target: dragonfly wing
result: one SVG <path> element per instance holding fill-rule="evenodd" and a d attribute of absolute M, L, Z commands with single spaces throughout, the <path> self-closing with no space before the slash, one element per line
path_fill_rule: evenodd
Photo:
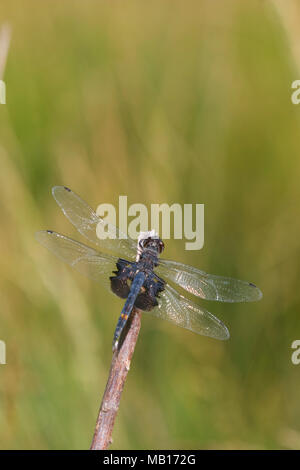
<path fill-rule="evenodd" d="M 242 302 L 257 301 L 262 298 L 262 291 L 252 283 L 231 278 L 208 274 L 193 267 L 173 261 L 167 260 L 161 260 L 156 271 L 159 275 L 177 284 L 190 293 L 204 299 L 221 301 L 226 302 Z"/>
<path fill-rule="evenodd" d="M 68 188 L 63 186 L 56 186 L 52 188 L 52 193 L 54 198 L 62 210 L 64 214 L 80 233 L 93 243 L 97 245 L 102 249 L 115 253 L 121 257 L 136 258 L 137 247 L 136 242 L 124 234 L 116 227 L 98 216 L 92 208 L 75 193 Z M 106 233 L 108 238 L 102 239 L 97 236 L 97 229 L 98 233 Z"/>
<path fill-rule="evenodd" d="M 96 281 L 100 281 L 106 288 L 110 290 L 110 282 L 109 278 L 112 274 L 112 271 L 116 269 L 116 264 L 119 258 L 101 253 L 85 245 L 53 231 L 40 231 L 36 233 L 36 239 L 50 251 L 63 261 L 71 266 L 79 272 L 89 278 Z"/>
<path fill-rule="evenodd" d="M 222 340 L 228 339 L 230 335 L 227 328 L 219 319 L 198 305 L 187 299 L 170 286 L 171 285 L 165 284 L 165 290 L 159 294 L 158 305 L 157 307 L 150 311 L 144 313 L 149 313 L 178 325 L 199 334 Z"/>

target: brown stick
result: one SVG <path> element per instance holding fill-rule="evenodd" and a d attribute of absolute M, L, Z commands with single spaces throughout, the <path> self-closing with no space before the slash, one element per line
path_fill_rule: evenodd
<path fill-rule="evenodd" d="M 98 416 L 92 443 L 91 450 L 106 450 L 112 441 L 111 437 L 116 416 L 119 408 L 121 396 L 127 375 L 130 368 L 130 364 L 138 337 L 141 325 L 141 312 L 134 308 L 128 321 L 128 330 L 125 338 L 119 349 L 113 355 L 108 379 Z"/>

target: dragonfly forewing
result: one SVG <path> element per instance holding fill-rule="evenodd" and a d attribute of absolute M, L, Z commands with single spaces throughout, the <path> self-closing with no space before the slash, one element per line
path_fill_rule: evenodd
<path fill-rule="evenodd" d="M 136 258 L 136 242 L 124 234 L 116 227 L 98 216 L 92 208 L 75 193 L 68 188 L 63 186 L 56 186 L 52 188 L 52 193 L 54 198 L 69 221 L 75 226 L 79 233 L 98 246 L 102 250 L 111 252 L 122 257 L 126 256 L 130 259 Z M 98 225 L 102 232 L 107 234 L 107 239 L 99 238 L 97 231 Z"/>
<path fill-rule="evenodd" d="M 262 293 L 259 288 L 250 282 L 239 280 L 232 278 L 208 274 L 193 267 L 178 262 L 167 260 L 160 260 L 156 272 L 161 276 L 175 283 L 190 293 L 203 299 L 210 300 L 228 302 L 244 302 L 257 301 L 262 298 Z"/>

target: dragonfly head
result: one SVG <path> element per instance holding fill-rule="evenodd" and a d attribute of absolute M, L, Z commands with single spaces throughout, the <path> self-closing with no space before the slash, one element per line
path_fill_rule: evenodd
<path fill-rule="evenodd" d="M 150 231 L 152 232 L 141 232 L 141 233 L 138 239 L 138 252 L 140 257 L 141 253 L 146 251 L 151 253 L 151 252 L 156 256 L 162 253 L 162 252 L 164 248 L 164 244 L 163 242 L 154 231 Z"/>
<path fill-rule="evenodd" d="M 155 238 L 149 237 L 145 239 L 142 239 L 139 243 L 140 248 L 143 250 L 145 250 L 145 249 L 154 251 L 158 254 L 161 254 L 164 249 L 164 245 L 163 241 L 159 238 Z"/>

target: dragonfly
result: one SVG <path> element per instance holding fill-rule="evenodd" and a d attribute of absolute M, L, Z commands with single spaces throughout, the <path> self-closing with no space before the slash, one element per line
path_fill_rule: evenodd
<path fill-rule="evenodd" d="M 231 336 L 225 324 L 212 314 L 179 292 L 176 286 L 201 299 L 224 302 L 244 302 L 257 301 L 262 298 L 262 291 L 253 283 L 232 278 L 208 274 L 196 268 L 176 261 L 159 258 L 164 249 L 164 243 L 153 230 L 148 232 L 141 232 L 137 242 L 123 233 L 116 227 L 97 215 L 93 209 L 74 192 L 64 186 L 54 186 L 52 190 L 52 195 L 66 217 L 86 239 L 101 250 L 95 249 L 51 230 L 44 230 L 36 232 L 36 239 L 56 256 L 82 274 L 100 283 L 110 291 L 126 301 L 119 317 L 113 339 L 113 352 L 118 349 L 121 335 L 134 307 L 199 334 L 221 340 L 227 340 Z M 106 238 L 98 236 L 97 227 L 106 233 Z"/>

